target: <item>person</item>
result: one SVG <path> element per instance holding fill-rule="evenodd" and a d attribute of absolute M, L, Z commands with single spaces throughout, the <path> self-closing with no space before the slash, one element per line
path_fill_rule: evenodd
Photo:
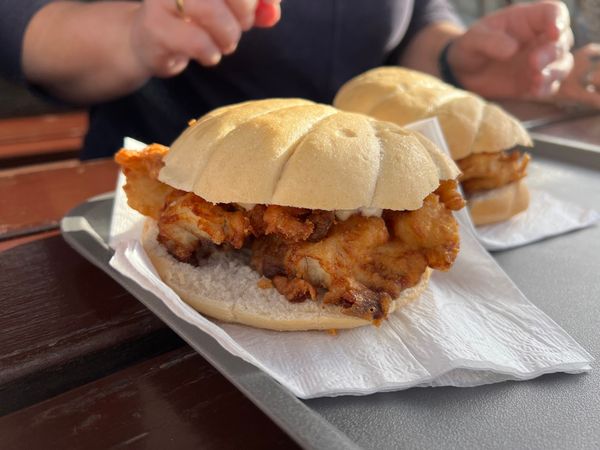
<path fill-rule="evenodd" d="M 0 0 L 0 56 L 5 74 L 17 78 L 53 98 L 77 104 L 91 104 L 89 131 L 84 144 L 82 159 L 113 155 L 125 135 L 144 141 L 168 144 L 181 132 L 187 121 L 219 106 L 250 99 L 270 97 L 302 97 L 330 104 L 339 86 L 357 74 L 383 64 L 398 64 L 437 75 L 486 97 L 544 97 L 556 92 L 574 62 L 569 51 L 573 41 L 568 11 L 563 3 L 547 0 L 511 6 L 487 15 L 464 30 L 447 0 L 283 0 L 271 0 L 258 4 L 256 0 L 179 0 L 109 1 L 94 3 L 40 0 L 18 3 Z"/>

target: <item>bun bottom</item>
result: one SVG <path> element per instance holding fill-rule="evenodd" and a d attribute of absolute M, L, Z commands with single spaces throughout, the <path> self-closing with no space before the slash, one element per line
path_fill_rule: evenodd
<path fill-rule="evenodd" d="M 470 214 L 475 225 L 486 225 L 504 221 L 517 214 L 527 209 L 529 205 L 529 191 L 526 184 L 522 179 L 502 187 L 480 194 L 476 194 L 468 198 L 468 205 Z"/>
<path fill-rule="evenodd" d="M 292 303 L 287 300 L 273 288 L 262 289 L 257 286 L 261 276 L 249 266 L 249 257 L 242 252 L 225 252 L 211 255 L 202 266 L 196 267 L 180 262 L 171 256 L 156 239 L 158 231 L 155 220 L 147 219 L 142 236 L 142 245 L 161 278 L 168 285 L 188 304 L 201 313 L 222 321 L 247 325 L 259 328 L 282 331 L 320 330 L 353 328 L 372 324 L 370 321 L 347 315 L 342 312 L 342 307 L 309 300 L 299 303 Z M 427 268 L 418 285 L 403 291 L 400 297 L 394 300 L 390 312 L 418 298 L 427 286 L 432 269 Z"/>

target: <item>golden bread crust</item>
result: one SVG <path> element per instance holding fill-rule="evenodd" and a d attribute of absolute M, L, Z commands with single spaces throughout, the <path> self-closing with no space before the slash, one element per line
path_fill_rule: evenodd
<path fill-rule="evenodd" d="M 512 148 L 517 145 L 532 146 L 532 142 L 527 132 L 518 120 L 497 106 L 472 93 L 455 88 L 430 75 L 399 67 L 381 67 L 366 72 L 347 82 L 339 91 L 334 101 L 334 106 L 343 110 L 366 114 L 377 119 L 390 121 L 400 125 L 427 118 L 437 116 L 454 160 L 461 159 L 473 153 L 496 152 Z"/>

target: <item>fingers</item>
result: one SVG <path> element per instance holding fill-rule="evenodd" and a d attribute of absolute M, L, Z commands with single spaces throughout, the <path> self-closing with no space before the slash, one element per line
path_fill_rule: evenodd
<path fill-rule="evenodd" d="M 143 14 L 133 25 L 131 42 L 135 53 L 144 67 L 153 75 L 161 77 L 173 76 L 184 70 L 190 59 L 195 59 L 201 64 L 208 66 L 217 64 L 221 58 L 221 51 L 208 33 L 191 22 L 183 20 L 170 14 L 165 14 L 160 10 L 147 9 Z"/>
<path fill-rule="evenodd" d="M 533 46 L 530 52 L 529 59 L 529 65 L 534 74 L 533 79 L 532 88 L 533 94 L 539 97 L 546 97 L 554 94 L 559 90 L 561 82 L 567 78 L 573 67 L 574 61 L 573 56 L 570 52 L 570 48 L 573 43 L 573 35 L 570 29 L 566 29 L 561 35 L 557 41 L 551 41 L 539 46 Z"/>
<path fill-rule="evenodd" d="M 500 61 L 508 59 L 517 52 L 519 48 L 541 46 L 552 42 L 562 46 L 567 50 L 572 46 L 573 36 L 569 26 L 569 15 L 568 10 L 564 4 L 560 2 L 547 0 L 534 3 L 516 5 L 501 10 L 485 17 L 471 28 L 478 31 L 474 36 L 473 47 L 487 56 Z M 541 68 L 551 62 L 546 60 L 534 61 Z"/>
<path fill-rule="evenodd" d="M 258 0 L 225 0 L 229 8 L 235 16 L 243 31 L 247 31 L 253 26 L 254 22 L 254 13 L 257 6 Z"/>
<path fill-rule="evenodd" d="M 180 20 L 177 18 L 167 18 L 163 23 L 162 30 L 165 46 L 170 54 L 183 55 L 189 59 L 193 59 L 206 66 L 213 66 L 220 62 L 222 52 L 209 33 L 203 29 L 193 25 L 192 23 Z"/>
<path fill-rule="evenodd" d="M 533 42 L 540 44 L 558 40 L 562 34 L 570 29 L 570 19 L 568 9 L 562 2 L 546 0 L 524 4 L 518 4 L 502 9 L 483 18 L 484 22 L 492 28 L 502 30 L 517 40 L 523 45 Z"/>
<path fill-rule="evenodd" d="M 563 58 L 559 59 L 548 65 L 542 70 L 533 87 L 533 94 L 536 96 L 541 98 L 550 96 L 556 94 L 561 86 L 561 82 L 566 78 L 573 68 L 573 57 L 571 53 L 567 53 Z"/>
<path fill-rule="evenodd" d="M 600 44 L 595 43 L 591 43 L 577 50 L 575 54 L 575 67 L 572 73 L 569 77 L 573 82 L 574 87 L 572 90 L 577 96 L 582 98 L 587 104 L 593 103 L 595 107 L 600 107 Z"/>
<path fill-rule="evenodd" d="M 185 12 L 186 18 L 188 18 L 202 29 L 209 33 L 212 39 L 218 46 L 222 54 L 229 54 L 236 50 L 242 31 L 242 27 L 236 18 L 234 14 L 223 0 L 187 0 L 185 3 Z"/>
<path fill-rule="evenodd" d="M 539 33 L 544 33 L 548 40 L 557 40 L 563 32 L 570 28 L 570 15 L 567 7 L 563 2 L 546 0 L 530 5 L 531 9 L 529 16 L 529 20 L 534 30 Z M 536 9 L 540 12 L 536 14 Z"/>
<path fill-rule="evenodd" d="M 566 32 L 562 34 L 558 41 L 553 42 L 549 42 L 537 47 L 533 47 L 530 56 L 530 65 L 533 70 L 540 71 L 553 62 L 561 59 L 568 53 L 573 43 L 573 35 L 569 28 Z"/>
<path fill-rule="evenodd" d="M 184 70 L 191 58 L 203 65 L 210 66 L 220 63 L 222 56 L 235 52 L 243 31 L 250 29 L 253 25 L 260 26 L 271 26 L 279 20 L 280 15 L 279 0 L 251 0 L 183 0 L 179 2 L 175 0 L 145 0 L 132 19 L 131 41 L 134 52 L 144 67 L 154 75 L 165 77 L 177 74 Z"/>
<path fill-rule="evenodd" d="M 600 64 L 595 62 L 595 58 L 600 58 L 600 45 L 596 44 L 588 44 L 574 52 L 574 66 L 565 79 L 561 84 L 560 89 L 554 99 L 562 101 L 583 103 L 600 109 Z"/>
<path fill-rule="evenodd" d="M 596 84 L 594 89 L 587 88 L 580 83 L 575 83 L 573 84 L 566 85 L 561 86 L 557 99 L 570 102 L 576 102 L 589 105 L 600 109 L 600 83 Z"/>
<path fill-rule="evenodd" d="M 547 41 L 553 41 L 558 40 L 561 34 L 565 31 L 570 28 L 570 17 L 568 9 L 563 2 L 550 0 L 546 0 L 524 5 L 519 8 L 518 15 L 521 19 L 519 25 L 529 28 L 522 31 L 527 34 L 530 33 Z"/>

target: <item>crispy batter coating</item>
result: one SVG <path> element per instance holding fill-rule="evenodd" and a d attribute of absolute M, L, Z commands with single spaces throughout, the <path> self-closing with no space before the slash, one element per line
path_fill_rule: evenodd
<path fill-rule="evenodd" d="M 446 208 L 456 211 L 462 209 L 465 205 L 465 201 L 457 189 L 458 184 L 456 180 L 441 180 L 439 186 L 435 192 L 439 197 L 441 202 L 445 204 Z"/>
<path fill-rule="evenodd" d="M 253 245 L 252 265 L 260 273 L 268 277 L 284 277 L 288 280 L 303 279 L 315 286 L 328 289 L 323 301 L 344 307 L 346 313 L 369 320 L 378 321 L 386 316 L 393 297 L 397 297 L 402 290 L 415 286 L 420 280 L 427 267 L 447 270 L 456 258 L 459 247 L 458 226 L 450 211 L 436 194 L 431 194 L 425 199 L 423 207 L 415 211 L 401 212 L 386 211 L 384 218 L 366 217 L 356 214 L 345 221 L 335 224 L 325 238 L 317 242 L 300 241 L 291 243 L 280 236 L 267 236 L 256 239 Z M 284 296 L 289 288 L 280 289 L 282 282 L 274 284 Z"/>
<path fill-rule="evenodd" d="M 114 158 L 122 167 L 128 181 L 124 188 L 128 197 L 128 204 L 141 213 L 157 220 L 159 229 L 159 239 L 174 256 L 183 261 L 191 262 L 196 248 L 202 245 L 202 240 L 208 240 L 217 245 L 225 243 L 240 249 L 249 235 L 280 234 L 288 240 L 318 240 L 325 236 L 335 219 L 333 212 L 271 205 L 258 205 L 248 212 L 233 205 L 214 205 L 193 194 L 177 190 L 159 181 L 158 176 L 160 169 L 164 166 L 163 159 L 169 148 L 154 143 L 142 151 L 120 150 Z"/>
<path fill-rule="evenodd" d="M 159 230 L 158 239 L 170 252 L 181 261 L 190 262 L 198 246 L 202 244 L 203 239 L 218 245 L 227 244 L 236 249 L 240 249 L 244 244 L 245 240 L 252 232 L 249 219 L 244 212 L 235 210 L 227 211 L 225 207 L 213 204 L 192 193 L 180 191 L 175 191 L 166 198 L 165 206 L 158 218 L 158 226 Z"/>
<path fill-rule="evenodd" d="M 458 226 L 451 213 L 435 194 L 430 194 L 424 201 L 423 207 L 417 210 L 408 212 L 404 211 L 386 211 L 385 219 L 392 234 L 395 243 L 400 243 L 408 249 L 418 251 L 423 254 L 429 267 L 439 270 L 448 270 L 456 258 L 459 250 L 458 239 Z"/>
<path fill-rule="evenodd" d="M 326 289 L 322 301 L 342 306 L 345 313 L 378 323 L 387 316 L 393 299 L 403 290 L 417 285 L 428 267 L 446 271 L 455 260 L 459 247 L 458 227 L 451 211 L 464 207 L 464 200 L 457 191 L 456 180 L 442 180 L 437 190 L 424 199 L 422 208 L 414 211 L 384 211 L 382 217 L 365 217 L 357 213 L 344 221 L 337 221 L 333 212 L 271 205 L 257 205 L 249 212 L 234 204 L 213 204 L 192 193 L 177 190 L 158 181 L 158 173 L 168 148 L 154 145 L 141 152 L 120 151 L 115 158 L 122 166 L 127 177 L 126 189 L 130 206 L 158 221 L 159 240 L 172 255 L 181 261 L 194 264 L 216 248 L 239 248 L 252 241 L 252 266 L 262 275 L 271 280 L 275 288 L 290 301 L 297 302 L 317 298 L 317 290 Z"/>
<path fill-rule="evenodd" d="M 127 195 L 129 206 L 143 214 L 157 220 L 167 197 L 174 189 L 158 180 L 158 173 L 164 164 L 162 160 L 168 151 L 168 148 L 158 144 L 152 144 L 142 151 L 137 151 L 122 149 L 115 155 L 115 161 L 120 165 L 127 179 L 124 189 Z"/>
<path fill-rule="evenodd" d="M 506 152 L 484 153 L 473 154 L 456 162 L 463 173 L 460 178 L 461 183 L 466 194 L 471 194 L 476 192 L 488 190 L 500 187 L 521 179 L 526 176 L 526 171 L 530 158 L 527 153 L 523 154 L 517 150 L 512 152 Z"/>
<path fill-rule="evenodd" d="M 333 212 L 329 211 L 313 210 L 275 205 L 269 205 L 264 212 L 263 219 L 265 225 L 263 234 L 279 234 L 287 240 L 294 241 L 301 241 L 308 240 L 314 242 L 319 240 L 324 237 L 335 220 L 335 216 Z"/>
<path fill-rule="evenodd" d="M 265 224 L 265 230 L 264 234 L 281 234 L 285 239 L 293 241 L 304 241 L 313 233 L 314 225 L 309 220 L 302 220 L 302 216 L 310 211 L 300 208 L 294 208 L 275 205 L 269 205 L 264 212 L 263 220 Z"/>
<path fill-rule="evenodd" d="M 298 278 L 289 279 L 282 276 L 275 276 L 272 281 L 275 288 L 291 302 L 293 303 L 298 302 L 302 302 L 308 298 L 315 300 L 317 297 L 315 288 L 308 282 L 302 279 Z"/>

